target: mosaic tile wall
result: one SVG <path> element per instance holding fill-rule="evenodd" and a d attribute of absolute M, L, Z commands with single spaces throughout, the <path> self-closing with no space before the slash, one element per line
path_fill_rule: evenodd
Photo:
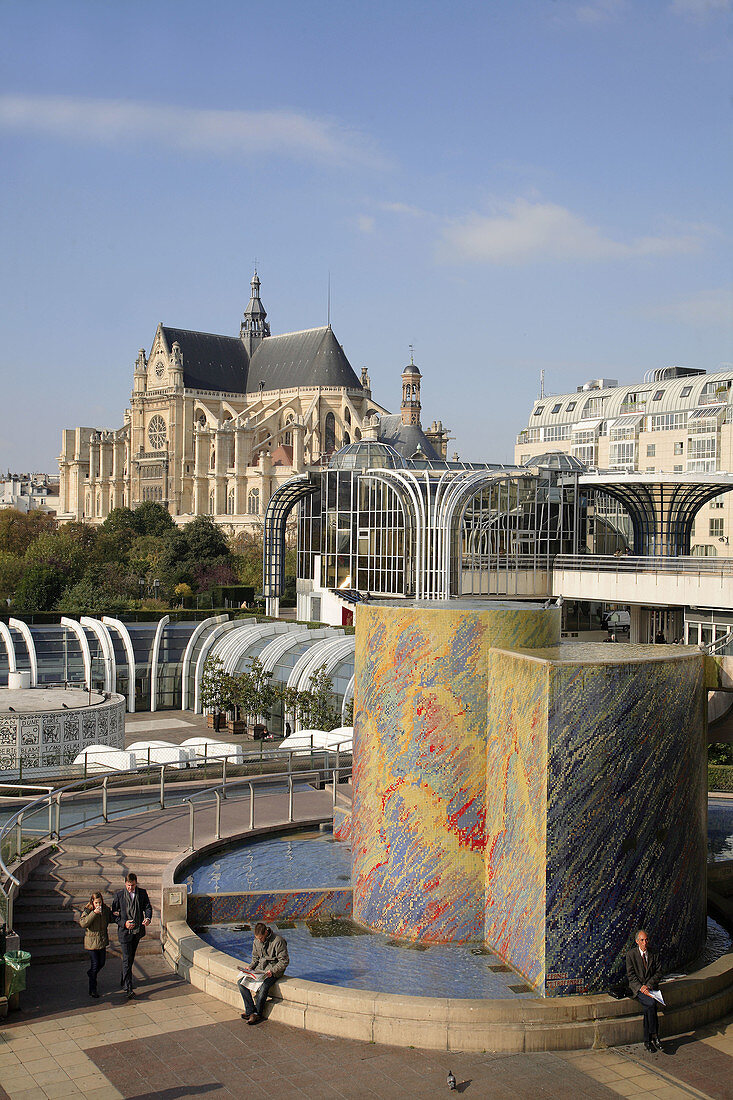
<path fill-rule="evenodd" d="M 354 920 L 391 936 L 426 942 L 483 940 L 545 996 L 599 990 L 621 975 L 624 954 L 638 925 L 647 925 L 668 969 L 677 968 L 697 955 L 705 940 L 706 786 L 704 658 L 699 652 L 675 647 L 556 646 L 555 621 L 544 611 L 397 608 L 366 604 L 357 614 L 353 802 L 351 826 Z"/>
<path fill-rule="evenodd" d="M 544 979 L 545 925 L 545 839 L 546 831 L 548 711 L 547 702 L 548 670 L 546 663 L 517 658 L 514 654 L 494 650 L 489 661 L 486 772 L 487 797 L 485 879 L 485 940 L 504 958 L 512 963 L 533 986 Z"/>
<path fill-rule="evenodd" d="M 704 660 L 700 654 L 682 654 L 668 646 L 668 659 L 647 656 L 643 662 L 550 665 L 547 839 L 546 993 L 558 993 L 600 989 L 623 974 L 624 954 L 638 926 L 647 926 L 666 969 L 672 970 L 696 956 L 704 945 L 706 930 L 706 842 L 707 808 Z"/>
<path fill-rule="evenodd" d="M 464 941 L 483 938 L 485 868 L 487 663 L 490 646 L 545 646 L 559 641 L 560 609 L 512 609 L 500 605 L 479 610 L 361 605 L 357 613 L 353 801 L 351 830 L 355 919 L 386 934 L 429 942 Z"/>
<path fill-rule="evenodd" d="M 333 825 L 333 835 L 336 840 L 347 842 L 351 841 L 351 809 L 343 806 L 336 805 L 334 808 Z"/>
<path fill-rule="evenodd" d="M 492 654 L 487 752 L 487 786 L 498 793 L 487 812 L 486 907 L 485 941 L 528 978 L 541 994 L 554 995 L 602 990 L 623 974 L 625 952 L 638 926 L 647 925 L 668 970 L 696 956 L 704 944 L 706 921 L 705 874 L 706 817 L 704 672 L 702 655 L 667 646 L 664 660 L 658 647 L 567 647 L 544 654 Z"/>
<path fill-rule="evenodd" d="M 239 922 L 305 920 L 329 917 L 350 917 L 352 912 L 352 893 L 350 889 L 333 889 L 316 891 L 274 891 L 266 893 L 199 895 L 188 895 L 187 921 L 192 927 Z"/>
<path fill-rule="evenodd" d="M 89 744 L 102 744 L 117 748 L 124 748 L 125 697 L 115 694 L 109 700 L 89 708 L 70 709 L 60 712 L 32 714 L 14 714 L 3 712 L 0 716 L 0 771 L 17 770 L 20 754 L 24 768 L 46 767 L 69 763 Z"/>

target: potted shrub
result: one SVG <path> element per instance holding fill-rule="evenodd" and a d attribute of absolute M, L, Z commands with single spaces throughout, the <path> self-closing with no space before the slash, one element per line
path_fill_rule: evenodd
<path fill-rule="evenodd" d="M 201 685 L 201 698 L 202 706 L 210 712 L 207 716 L 207 722 L 216 732 L 220 732 L 222 716 L 233 707 L 233 678 L 225 672 L 222 659 L 217 656 L 208 656 L 204 664 Z"/>

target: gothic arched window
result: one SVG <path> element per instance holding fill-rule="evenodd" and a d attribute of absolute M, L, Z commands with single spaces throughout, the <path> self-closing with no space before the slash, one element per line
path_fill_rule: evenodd
<path fill-rule="evenodd" d="M 215 494 L 214 490 L 211 490 L 209 496 L 209 515 L 215 515 Z"/>
<path fill-rule="evenodd" d="M 227 500 L 227 513 L 231 515 L 235 514 L 234 513 L 235 501 L 235 495 L 233 488 L 229 490 Z"/>
<path fill-rule="evenodd" d="M 333 413 L 329 412 L 325 418 L 324 449 L 327 454 L 332 453 L 336 448 L 336 434 L 335 436 L 336 426 L 335 417 Z"/>
<path fill-rule="evenodd" d="M 215 469 L 216 452 L 215 447 L 212 447 L 210 458 L 210 469 Z"/>
<path fill-rule="evenodd" d="M 259 488 L 254 488 L 249 491 L 247 499 L 247 508 L 248 514 L 255 515 L 259 514 L 260 508 L 260 492 Z"/>

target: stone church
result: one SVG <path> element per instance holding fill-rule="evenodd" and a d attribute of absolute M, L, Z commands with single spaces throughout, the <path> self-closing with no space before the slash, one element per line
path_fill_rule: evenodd
<path fill-rule="evenodd" d="M 372 398 L 367 368 L 357 377 L 330 325 L 272 337 L 260 294 L 260 281 L 256 272 L 238 338 L 158 325 L 149 355 L 141 348 L 135 364 L 131 403 L 121 428 L 105 430 L 82 427 L 63 430 L 58 518 L 101 522 L 115 506 L 135 507 L 145 500 L 161 502 L 180 523 L 204 513 L 233 532 L 260 527 L 272 492 L 291 477 L 326 464 L 331 454 L 343 445 L 360 440 L 365 429 L 406 453 L 422 452 L 427 459 L 444 458 L 449 435 L 437 421 L 427 433 L 420 426 L 420 372 L 413 362 L 404 369 L 402 413 L 393 417 Z"/>

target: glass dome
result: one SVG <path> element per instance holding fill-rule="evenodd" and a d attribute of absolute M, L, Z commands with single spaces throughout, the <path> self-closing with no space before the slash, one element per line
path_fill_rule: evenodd
<path fill-rule="evenodd" d="M 333 454 L 329 462 L 329 469 L 354 470 L 365 470 L 371 468 L 404 468 L 406 464 L 402 456 L 390 445 L 373 440 L 362 441 L 346 445 Z"/>
<path fill-rule="evenodd" d="M 562 452 L 548 452 L 543 454 L 529 457 L 522 465 L 526 467 L 537 467 L 563 471 L 573 471 L 584 472 L 587 468 L 580 460 L 573 456 Z"/>

